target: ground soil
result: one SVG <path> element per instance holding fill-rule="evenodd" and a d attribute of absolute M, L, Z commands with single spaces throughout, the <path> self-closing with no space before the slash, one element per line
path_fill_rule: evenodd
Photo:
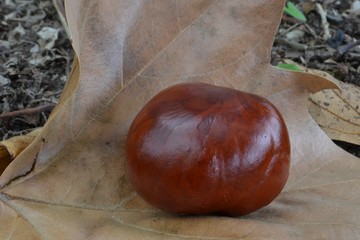
<path fill-rule="evenodd" d="M 58 14 L 51 0 L 1 0 L 0 5 L 0 140 L 6 139 L 12 136 L 24 134 L 44 124 L 52 108 L 58 101 L 70 70 L 73 54 L 72 48 Z M 301 1 L 293 1 L 305 14 L 307 18 L 306 24 L 284 14 L 272 52 L 272 65 L 284 62 L 294 62 L 310 68 L 320 69 L 328 72 L 340 80 L 360 86 L 360 47 L 356 46 L 356 40 L 360 38 L 360 11 L 353 8 L 355 0 L 332 0 L 316 1 L 305 0 Z M 324 36 L 325 29 L 315 3 L 320 3 L 327 13 L 326 19 L 329 24 L 329 37 Z M 349 143 L 335 142 L 340 146 L 360 158 L 360 147 Z M 1 117 L 1 113 L 15 112 L 13 117 Z M 31 114 L 25 113 L 30 110 Z"/>
<path fill-rule="evenodd" d="M 68 75 L 72 61 L 73 53 L 70 42 L 59 19 L 59 16 L 51 0 L 2 0 L 0 3 L 0 113 L 12 112 L 20 110 L 20 112 L 15 112 L 15 116 L 0 118 L 0 140 L 6 139 L 12 136 L 17 135 L 25 134 L 35 128 L 42 126 L 45 122 L 52 108 L 57 102 L 60 96 Z M 33 114 L 23 114 L 22 110 L 29 111 Z M 44 109 L 35 109 L 40 106 Z"/>

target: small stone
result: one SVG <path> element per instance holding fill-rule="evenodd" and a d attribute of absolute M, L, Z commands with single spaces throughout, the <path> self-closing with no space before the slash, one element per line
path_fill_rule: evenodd
<path fill-rule="evenodd" d="M 49 27 L 44 27 L 39 31 L 38 30 L 37 35 L 43 40 L 45 40 L 46 44 L 44 47 L 46 49 L 50 49 L 54 46 L 55 42 L 58 38 L 58 29 L 53 28 Z"/>
<path fill-rule="evenodd" d="M 305 33 L 305 32 L 301 30 L 296 29 L 294 30 L 293 30 L 289 32 L 285 35 L 288 40 L 298 42 L 304 37 Z"/>
<path fill-rule="evenodd" d="M 360 10 L 360 1 L 357 0 L 353 2 L 351 6 L 351 9 L 355 11 Z"/>
<path fill-rule="evenodd" d="M 1 87 L 5 85 L 10 83 L 11 82 L 10 79 L 3 77 L 5 76 L 0 75 L 0 87 Z"/>
<path fill-rule="evenodd" d="M 31 53 L 38 53 L 40 51 L 39 46 L 38 44 L 35 44 L 30 50 Z"/>
<path fill-rule="evenodd" d="M 11 47 L 11 45 L 9 41 L 4 40 L 0 40 L 0 49 L 10 49 Z"/>

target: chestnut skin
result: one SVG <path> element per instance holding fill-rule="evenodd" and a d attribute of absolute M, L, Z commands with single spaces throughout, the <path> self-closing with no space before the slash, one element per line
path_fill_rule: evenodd
<path fill-rule="evenodd" d="M 185 83 L 172 86 L 160 92 L 149 101 L 136 116 L 132 123 L 127 136 L 125 169 L 129 180 L 137 192 L 142 198 L 153 206 L 171 213 L 184 214 L 216 214 L 232 216 L 239 216 L 247 214 L 269 204 L 282 190 L 288 178 L 290 161 L 290 144 L 287 129 L 284 121 L 278 110 L 267 100 L 259 96 L 233 89 L 215 86 L 203 83 Z"/>

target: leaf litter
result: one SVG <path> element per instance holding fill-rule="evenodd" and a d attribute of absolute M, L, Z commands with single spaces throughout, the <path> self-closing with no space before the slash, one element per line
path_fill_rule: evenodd
<path fill-rule="evenodd" d="M 69 73 L 73 53 L 71 45 L 57 16 L 58 15 L 51 1 L 37 0 L 26 1 L 14 0 L 0 1 L 0 17 L 1 15 L 0 30 L 0 113 L 4 113 L 9 112 L 46 105 L 53 105 L 57 103 Z M 25 134 L 37 127 L 41 127 L 47 120 L 49 112 L 39 112 L 35 114 L 20 114 L 12 118 L 4 118 L 0 119 L 0 138 L 4 140 L 12 136 Z"/>

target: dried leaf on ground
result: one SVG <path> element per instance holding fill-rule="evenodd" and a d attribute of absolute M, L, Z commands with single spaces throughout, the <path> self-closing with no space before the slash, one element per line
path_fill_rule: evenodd
<path fill-rule="evenodd" d="M 309 110 L 311 114 L 320 126 L 327 134 L 331 139 L 338 140 L 360 145 L 360 88 L 352 84 L 337 82 L 341 90 L 324 90 L 311 96 L 309 103 Z"/>
<path fill-rule="evenodd" d="M 314 94 L 310 95 L 308 105 L 310 113 L 316 121 L 329 137 L 334 140 L 338 140 L 360 145 L 360 88 L 352 84 L 340 82 L 328 74 L 324 72 L 312 69 L 307 69 L 297 64 L 290 60 L 285 60 L 284 62 L 309 73 L 320 75 L 334 82 L 340 89 L 326 89 Z"/>
<path fill-rule="evenodd" d="M 0 174 L 4 171 L 7 166 L 27 147 L 30 145 L 40 132 L 42 128 L 39 128 L 25 135 L 19 136 L 14 137 L 7 140 L 3 141 L 0 142 Z"/>
<path fill-rule="evenodd" d="M 360 217 L 359 160 L 336 147 L 317 125 L 308 112 L 307 107 L 308 89 L 313 92 L 329 87 L 336 87 L 333 83 L 313 74 L 282 71 L 270 65 L 269 54 L 284 6 L 284 1 L 272 0 L 242 1 L 215 1 L 203 0 L 181 1 L 84 1 L 66 1 L 67 16 L 75 50 L 79 59 L 79 77 L 71 78 L 58 107 L 34 143 L 15 159 L 0 178 L 1 196 L 0 238 L 55 239 L 218 239 L 356 239 L 359 234 Z M 151 208 L 136 195 L 124 176 L 124 142 L 129 125 L 137 111 L 157 92 L 173 83 L 199 81 L 248 91 L 267 97 L 279 108 L 288 126 L 292 145 L 292 163 L 290 177 L 285 189 L 277 199 L 268 206 L 252 214 L 239 218 L 232 218 L 212 216 L 195 217 L 191 216 L 179 217 Z"/>

